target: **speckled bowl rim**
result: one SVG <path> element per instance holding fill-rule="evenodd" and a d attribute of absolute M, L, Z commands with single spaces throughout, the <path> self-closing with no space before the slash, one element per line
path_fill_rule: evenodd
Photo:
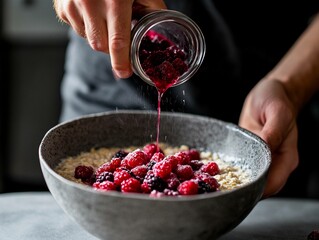
<path fill-rule="evenodd" d="M 143 110 L 116 110 L 114 111 L 110 111 L 85 115 L 60 123 L 48 130 L 42 139 L 40 143 L 38 151 L 40 163 L 51 175 L 60 181 L 75 188 L 95 194 L 111 197 L 133 199 L 138 199 L 152 201 L 168 201 L 172 202 L 189 201 L 195 201 L 220 197 L 240 191 L 252 185 L 268 174 L 269 169 L 271 162 L 271 152 L 269 147 L 264 140 L 257 135 L 235 124 L 228 122 L 205 116 L 190 114 L 186 113 L 162 112 L 160 116 L 178 116 L 193 117 L 205 119 L 210 119 L 223 124 L 226 128 L 230 128 L 236 131 L 239 131 L 246 136 L 255 140 L 265 149 L 266 162 L 264 168 L 254 180 L 239 187 L 231 190 L 213 192 L 213 193 L 174 197 L 168 196 L 152 197 L 147 194 L 135 193 L 124 193 L 113 191 L 100 191 L 96 190 L 91 187 L 74 182 L 63 177 L 54 171 L 47 163 L 42 154 L 42 149 L 43 143 L 48 136 L 62 126 L 72 124 L 77 121 L 80 121 L 86 119 L 102 117 L 107 115 L 130 114 L 139 114 L 143 115 L 152 114 L 158 114 L 154 111 L 150 110 L 149 111 Z"/>

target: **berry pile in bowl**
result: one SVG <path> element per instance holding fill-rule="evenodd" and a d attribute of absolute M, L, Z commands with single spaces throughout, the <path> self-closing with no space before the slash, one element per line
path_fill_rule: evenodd
<path fill-rule="evenodd" d="M 153 197 L 189 195 L 193 195 L 233 189 L 249 182 L 249 174 L 247 169 L 245 171 L 238 167 L 232 166 L 222 161 L 218 154 L 214 154 L 208 151 L 203 151 L 183 145 L 179 147 L 174 147 L 161 144 L 149 143 L 141 147 L 131 147 L 123 149 L 115 148 L 108 148 L 92 149 L 77 156 L 64 159 L 56 168 L 55 171 L 64 177 L 70 180 L 88 185 L 97 190 L 106 191 L 118 191 L 124 193 L 141 193 L 148 194 Z"/>
<path fill-rule="evenodd" d="M 207 117 L 183 113 L 162 112 L 159 145 L 155 150 L 157 111 L 132 111 L 120 110 L 84 116 L 55 126 L 46 133 L 39 146 L 39 159 L 43 175 L 49 190 L 56 201 L 66 214 L 84 229 L 99 239 L 120 240 L 124 239 L 137 240 L 151 239 L 156 240 L 174 240 L 178 239 L 205 240 L 216 239 L 242 222 L 260 200 L 264 189 L 271 160 L 271 155 L 268 147 L 262 139 L 250 132 L 234 124 Z"/>

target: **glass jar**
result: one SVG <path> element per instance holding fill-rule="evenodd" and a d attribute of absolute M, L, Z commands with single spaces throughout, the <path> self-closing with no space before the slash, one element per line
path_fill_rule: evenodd
<path fill-rule="evenodd" d="M 142 10 L 144 11 L 133 10 L 131 50 L 131 54 L 132 68 L 134 73 L 147 83 L 155 87 L 154 83 L 144 71 L 141 64 L 139 55 L 141 43 L 143 38 L 149 31 L 153 31 L 159 34 L 171 42 L 185 53 L 185 62 L 187 65 L 187 71 L 182 74 L 172 86 L 177 86 L 187 81 L 197 72 L 203 61 L 206 50 L 206 46 L 204 37 L 199 27 L 192 19 L 178 11 L 170 10 Z"/>

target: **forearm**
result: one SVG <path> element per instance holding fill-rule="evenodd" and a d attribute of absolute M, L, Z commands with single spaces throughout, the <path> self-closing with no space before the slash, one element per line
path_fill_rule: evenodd
<path fill-rule="evenodd" d="M 297 113 L 300 109 L 319 88 L 319 15 L 317 15 L 304 33 L 300 37 L 283 58 L 277 65 L 265 78 L 271 80 L 277 80 L 283 83 L 289 97 L 295 107 Z"/>

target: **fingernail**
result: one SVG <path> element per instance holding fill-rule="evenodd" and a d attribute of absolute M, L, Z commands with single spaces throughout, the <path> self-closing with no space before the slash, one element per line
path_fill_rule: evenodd
<path fill-rule="evenodd" d="M 119 79 L 123 79 L 128 78 L 133 74 L 129 71 L 117 71 L 113 70 L 113 74 L 116 79 L 118 80 Z"/>

